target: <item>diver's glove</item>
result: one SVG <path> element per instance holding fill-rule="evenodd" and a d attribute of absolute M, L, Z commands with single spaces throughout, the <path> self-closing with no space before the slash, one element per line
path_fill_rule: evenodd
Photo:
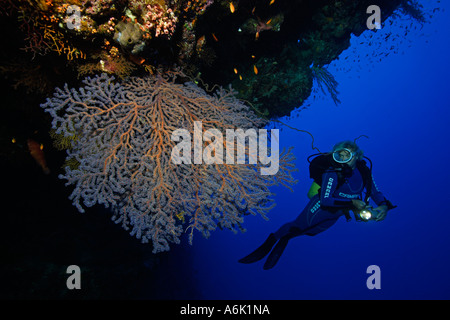
<path fill-rule="evenodd" d="M 355 210 L 360 211 L 366 208 L 367 205 L 366 202 L 363 201 L 358 199 L 352 199 L 352 203 Z"/>
<path fill-rule="evenodd" d="M 380 203 L 380 206 L 385 205 L 386 205 L 387 209 L 387 210 L 391 210 L 396 208 L 397 206 L 392 204 L 389 200 L 386 199 Z"/>

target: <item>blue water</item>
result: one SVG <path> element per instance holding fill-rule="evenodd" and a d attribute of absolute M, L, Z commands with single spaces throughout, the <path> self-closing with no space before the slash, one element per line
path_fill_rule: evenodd
<path fill-rule="evenodd" d="M 295 175 L 299 182 L 292 193 L 284 188 L 275 188 L 277 206 L 269 213 L 269 222 L 254 216 L 246 217 L 245 226 L 248 232 L 235 235 L 229 231 L 215 231 L 208 240 L 196 234 L 193 246 L 188 249 L 193 256 L 193 267 L 200 294 L 204 299 L 450 299 L 450 212 L 448 206 L 450 199 L 450 171 L 448 167 L 450 128 L 450 89 L 448 79 L 450 72 L 450 38 L 448 34 L 450 19 L 450 2 L 441 0 L 442 12 L 435 14 L 430 23 L 394 43 L 399 52 L 382 59 L 365 58 L 372 48 L 361 44 L 361 39 L 352 39 L 354 45 L 328 67 L 339 83 L 341 105 L 335 106 L 330 97 L 310 99 L 311 107 L 284 121 L 291 126 L 310 131 L 314 135 L 316 146 L 322 151 L 327 151 L 338 141 L 355 138 L 363 134 L 369 136 L 358 140 L 359 145 L 373 162 L 373 174 L 381 190 L 398 208 L 389 212 L 385 221 L 366 223 L 346 222 L 343 217 L 330 229 L 314 237 L 299 237 L 291 240 L 277 266 L 269 271 L 262 270 L 263 261 L 245 266 L 236 261 L 251 252 L 283 224 L 296 218 L 308 201 L 306 195 L 311 183 L 306 157 L 312 153 L 310 136 L 286 128 L 279 134 L 282 146 L 295 146 L 296 164 L 299 170 Z M 381 289 L 368 290 L 366 269 L 371 265 L 378 265 L 381 271 Z M 379 52 L 389 52 L 393 42 L 382 43 Z M 405 30 L 394 25 L 388 31 L 403 34 Z"/>

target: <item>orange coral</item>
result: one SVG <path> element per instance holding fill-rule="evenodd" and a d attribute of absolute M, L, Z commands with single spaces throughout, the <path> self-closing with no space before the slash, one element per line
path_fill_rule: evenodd
<path fill-rule="evenodd" d="M 153 241 L 154 252 L 169 250 L 169 242 L 178 243 L 181 232 L 189 232 L 191 242 L 194 230 L 199 230 L 206 238 L 217 226 L 235 231 L 242 230 L 243 217 L 248 214 L 265 216 L 274 205 L 269 186 L 280 184 L 289 187 L 294 181 L 290 173 L 294 170 L 292 153 L 288 152 L 280 156 L 278 173 L 272 176 L 259 174 L 262 163 L 226 164 L 176 164 L 171 157 L 175 143 L 172 137 L 175 130 L 182 128 L 193 133 L 197 122 L 202 121 L 202 134 L 211 128 L 216 130 L 260 128 L 266 123 L 234 97 L 235 93 L 221 89 L 213 97 L 192 83 L 176 84 L 177 73 L 139 78 L 133 77 L 122 83 L 116 83 L 105 74 L 84 80 L 86 87 L 78 91 L 66 87 L 58 92 L 42 106 L 53 116 L 53 126 L 57 133 L 69 136 L 76 132 L 78 137 L 67 157 L 79 160 L 81 164 L 75 169 L 68 167 L 63 178 L 75 186 L 71 198 L 80 211 L 84 210 L 80 202 L 89 207 L 97 203 L 113 207 L 114 220 L 144 242 Z M 180 217 L 181 211 L 187 225 L 183 226 Z M 249 148 L 244 146 L 245 154 L 250 157 Z M 224 141 L 227 148 L 230 142 Z"/>
<path fill-rule="evenodd" d="M 117 76 L 122 79 L 130 75 L 136 68 L 134 64 L 123 57 L 117 55 L 113 55 L 103 52 L 92 57 L 98 61 L 93 62 L 89 62 L 78 66 L 77 69 L 78 73 L 78 77 L 82 77 L 87 75 L 96 73 L 101 72 L 105 72 L 109 74 L 113 74 Z M 114 50 L 109 50 L 114 52 Z"/>

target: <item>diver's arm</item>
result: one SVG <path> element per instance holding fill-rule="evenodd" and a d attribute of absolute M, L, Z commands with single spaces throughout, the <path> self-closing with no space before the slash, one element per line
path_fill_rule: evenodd
<path fill-rule="evenodd" d="M 377 221 L 381 221 L 385 219 L 388 211 L 396 207 L 383 195 L 374 181 L 373 176 L 372 178 L 371 197 L 372 199 L 378 207 L 374 208 L 375 211 L 377 211 L 377 216 L 375 220 Z"/>
<path fill-rule="evenodd" d="M 338 181 L 338 177 L 336 172 L 332 171 L 326 171 L 322 177 L 322 182 L 320 198 L 321 200 L 321 206 L 330 207 L 345 208 L 343 207 L 352 208 L 354 203 L 349 199 L 334 198 L 333 195 L 337 187 Z"/>
<path fill-rule="evenodd" d="M 374 181 L 373 176 L 372 177 L 372 182 L 371 193 L 370 197 L 375 203 L 378 207 L 382 207 L 385 206 L 387 210 L 386 211 L 394 208 L 397 206 L 392 205 L 392 204 L 382 193 Z"/>

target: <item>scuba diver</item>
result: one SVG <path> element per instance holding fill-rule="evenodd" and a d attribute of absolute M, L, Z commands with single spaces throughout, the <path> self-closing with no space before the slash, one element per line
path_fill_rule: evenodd
<path fill-rule="evenodd" d="M 273 268 L 277 263 L 290 239 L 302 235 L 314 236 L 328 229 L 343 215 L 347 218 L 347 222 L 351 219 L 349 211 L 352 210 L 357 221 L 365 221 L 372 220 L 379 221 L 384 220 L 388 211 L 396 207 L 382 194 L 373 180 L 372 173 L 372 164 L 369 158 L 363 157 L 363 153 L 356 143 L 351 141 L 343 141 L 335 145 L 330 153 L 321 154 L 314 154 L 308 158 L 310 175 L 314 181 L 308 193 L 310 200 L 306 207 L 294 221 L 284 224 L 275 233 L 271 233 L 264 243 L 252 253 L 239 260 L 240 263 L 249 264 L 260 260 L 269 254 L 263 268 L 267 270 Z M 378 207 L 374 208 L 368 205 L 370 197 Z M 363 158 L 369 160 L 370 164 L 369 168 Z M 364 200 L 361 196 L 364 190 L 366 190 Z M 309 159 L 316 156 L 311 162 Z"/>

